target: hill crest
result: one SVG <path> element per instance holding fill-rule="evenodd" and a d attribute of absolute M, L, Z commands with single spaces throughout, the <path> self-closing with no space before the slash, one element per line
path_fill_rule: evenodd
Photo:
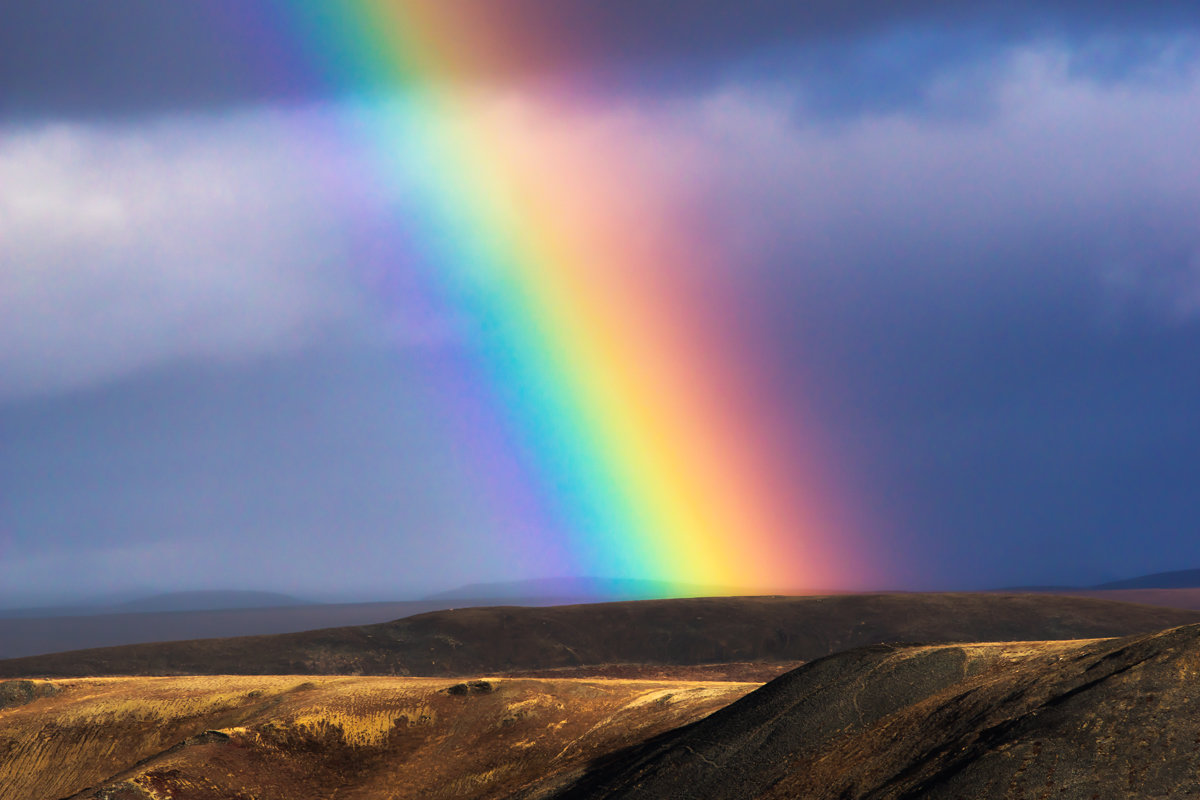
<path fill-rule="evenodd" d="M 893 641 L 962 642 L 1089 638 L 1130 635 L 1200 621 L 1200 612 L 1142 606 L 1080 597 L 982 594 L 895 594 L 810 597 L 691 598 L 547 607 L 484 607 L 425 613 L 387 623 L 275 635 L 130 645 L 0 661 L 0 677 L 60 677 L 90 675 L 275 674 L 341 674 L 459 676 L 628 664 L 684 666 L 754 661 L 776 663 L 808 661 L 854 647 Z"/>

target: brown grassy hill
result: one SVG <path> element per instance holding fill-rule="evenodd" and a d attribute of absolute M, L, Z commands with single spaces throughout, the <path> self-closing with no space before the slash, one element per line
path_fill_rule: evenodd
<path fill-rule="evenodd" d="M 1200 626 L 1193 625 L 1149 635 L 1113 640 L 950 646 L 873 646 L 819 660 L 782 677 L 702 721 L 625 752 L 597 768 L 553 800 L 705 798 L 709 800 L 830 800 L 924 798 L 1087 798 L 1103 800 L 1200 796 Z M 546 797 L 535 790 L 525 797 Z"/>
<path fill-rule="evenodd" d="M 628 602 L 539 608 L 505 607 L 460 609 L 419 615 L 384 624 L 320 630 L 302 633 L 123 646 L 0 661 L 0 677 L 107 675 L 260 674 L 349 674 L 451 676 L 617 665 L 696 665 L 735 662 L 802 662 L 854 647 L 889 641 L 948 642 L 1086 638 L 1140 633 L 1200 621 L 1199 612 L 1134 605 L 1079 597 L 988 594 L 881 594 L 814 597 L 706 598 Z"/>
<path fill-rule="evenodd" d="M 0 800 L 41 800 L 70 797 L 116 800 L 227 800 L 234 797 L 273 800 L 335 796 L 350 800 L 496 798 L 580 772 L 589 761 L 701 717 L 745 694 L 759 684 L 735 683 L 497 679 L 458 684 L 443 679 L 215 676 L 191 678 L 112 678 L 0 683 L 0 740 Z"/>

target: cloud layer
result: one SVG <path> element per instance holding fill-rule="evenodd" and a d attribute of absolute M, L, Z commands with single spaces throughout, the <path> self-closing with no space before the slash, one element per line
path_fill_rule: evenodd
<path fill-rule="evenodd" d="M 713 263 L 747 272 L 744 283 L 842 293 L 850 304 L 856 291 L 893 292 L 898 303 L 931 286 L 1044 293 L 1070 288 L 1090 294 L 1098 314 L 1151 309 L 1180 321 L 1200 310 L 1200 188 L 1200 158 L 1192 143 L 1200 122 L 1200 81 L 1194 68 L 1168 80 L 1103 82 L 1074 74 L 1063 51 L 1028 50 L 1010 55 L 982 87 L 934 83 L 927 90 L 945 108 L 942 114 L 891 113 L 833 122 L 809 115 L 804 93 L 770 85 L 735 85 L 668 104 L 558 104 L 531 96 L 480 97 L 498 139 L 554 142 L 561 151 L 546 169 L 585 153 L 621 150 L 643 182 L 627 188 L 643 218 L 656 214 L 721 255 Z M 228 358 L 295 350 L 386 321 L 405 342 L 444 338 L 454 326 L 422 304 L 417 285 L 400 285 L 381 310 L 365 292 L 372 274 L 405 274 L 403 234 L 387 228 L 389 204 L 418 187 L 373 185 L 362 153 L 336 132 L 337 107 L 317 106 L 302 110 L 171 118 L 152 125 L 53 124 L 12 132 L 0 141 L 0 281 L 0 390 L 8 396 L 65 389 L 185 358 Z M 379 120 L 391 110 L 367 110 Z"/>
<path fill-rule="evenodd" d="M 758 345 L 741 354 L 800 419 L 815 420 L 843 462 L 827 464 L 831 482 L 852 486 L 868 537 L 909 587 L 960 580 L 977 588 L 1024 581 L 1096 581 L 1200 559 L 1200 542 L 1180 534 L 1194 524 L 1200 329 L 1200 158 L 1193 143 L 1200 124 L 1200 49 L 1185 30 L 1140 49 L 1132 39 L 1075 46 L 1051 37 L 974 56 L 968 68 L 934 68 L 911 80 L 904 103 L 856 102 L 843 90 L 775 71 L 731 72 L 703 85 L 617 96 L 490 86 L 471 93 L 472 122 L 526 160 L 522 165 L 568 181 L 572 162 L 619 153 L 625 164 L 591 203 L 595 235 L 682 236 L 706 261 L 666 267 L 714 270 L 725 292 L 713 306 L 713 331 L 744 324 Z M 471 519 L 468 471 L 431 426 L 430 376 L 468 368 L 459 345 L 477 333 L 426 292 L 431 275 L 408 219 L 429 190 L 386 168 L 387 130 L 404 101 L 373 104 L 324 101 L 113 119 L 27 120 L 0 128 L 0 426 L 11 443 L 0 484 L 15 490 L 6 524 L 14 539 L 5 574 L 33 588 L 49 573 L 87 577 L 86 558 L 186 580 L 194 562 L 215 573 L 225 562 L 195 557 L 207 547 L 296 554 L 274 589 L 326 583 L 332 536 L 351 541 L 372 567 L 347 566 L 342 580 L 386 587 L 406 558 L 421 581 L 501 580 L 540 566 L 512 564 L 505 540 L 529 521 Z M 294 370 L 277 376 L 231 363 L 259 357 Z M 777 432 L 800 450 L 809 444 L 782 419 Z M 831 91 L 852 111 L 830 112 Z M 318 349 L 339 366 L 312 366 Z"/>

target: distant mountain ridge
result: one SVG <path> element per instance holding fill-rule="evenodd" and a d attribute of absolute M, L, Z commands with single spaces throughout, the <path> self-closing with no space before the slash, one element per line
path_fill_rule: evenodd
<path fill-rule="evenodd" d="M 745 596 L 771 594 L 746 588 L 674 583 L 662 580 L 578 576 L 530 579 L 515 581 L 473 583 L 425 596 L 422 600 L 484 600 L 491 601 L 564 600 L 611 601 L 695 597 Z M 1088 586 L 1061 584 L 1025 585 L 1000 587 L 993 590 L 999 592 L 1035 592 L 1044 593 L 1138 589 L 1163 589 L 1200 588 L 1200 568 L 1155 573 Z M 807 595 L 843 593 L 842 592 L 803 592 Z"/>
<path fill-rule="evenodd" d="M 1157 573 L 1100 584 L 1091 588 L 1099 590 L 1144 589 L 1200 588 L 1200 568 Z"/>
<path fill-rule="evenodd" d="M 92 648 L 121 646 L 142 643 L 281 634 L 355 625 L 368 625 L 472 603 L 437 601 L 398 601 L 371 603 L 317 604 L 190 611 L 140 611 L 79 613 L 73 616 L 31 613 L 20 615 L 0 616 L 0 660 Z"/>
<path fill-rule="evenodd" d="M 1044 593 L 1065 592 L 1070 593 L 1096 591 L 1142 589 L 1185 589 L 1200 588 L 1200 568 L 1154 573 L 1088 586 L 1056 584 L 1008 586 L 990 590 L 998 592 L 1037 592 Z"/>
<path fill-rule="evenodd" d="M 425 600 L 480 600 L 503 601 L 534 599 L 629 600 L 742 595 L 754 594 L 746 590 L 646 579 L 583 577 L 542 578 L 513 581 L 474 583 L 430 595 Z"/>
<path fill-rule="evenodd" d="M 297 606 L 311 603 L 291 595 L 273 592 L 242 590 L 201 590 L 164 593 L 136 599 L 113 606 L 110 611 L 114 613 L 192 611 L 224 610 Z"/>
<path fill-rule="evenodd" d="M 25 619 L 74 616 L 94 616 L 131 613 L 213 611 L 303 606 L 312 605 L 311 601 L 282 593 L 248 590 L 195 590 L 142 595 L 124 599 L 96 599 L 57 605 L 0 608 L 0 619 Z"/>

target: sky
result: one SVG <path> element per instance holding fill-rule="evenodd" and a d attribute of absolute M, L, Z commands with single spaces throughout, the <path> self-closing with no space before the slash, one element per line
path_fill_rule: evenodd
<path fill-rule="evenodd" d="M 809 589 L 967 589 L 1102 581 L 1200 565 L 1200 368 L 1200 7 L 1186 2 L 804 2 L 449 0 L 427 66 L 416 77 L 349 68 L 298 31 L 301 0 L 49 0 L 0 6 L 0 602 L 11 605 L 143 590 L 263 589 L 324 598 L 403 599 L 469 583 L 563 576 L 564 521 L 549 522 L 528 471 L 507 466 L 533 445 L 482 446 L 493 410 L 474 375 L 490 334 L 476 306 L 430 301 L 431 260 L 412 232 L 441 212 L 438 176 L 380 158 L 382 134 L 400 152 L 417 148 L 403 122 L 423 92 L 453 98 L 471 114 L 452 119 L 518 178 L 563 199 L 597 247 L 654 253 L 686 240 L 686 277 L 704 301 L 678 300 L 704 333 L 702 349 L 754 388 L 754 429 L 779 450 L 771 488 L 819 508 L 822 569 L 804 573 Z M 654 566 L 576 558 L 573 573 L 655 578 Z M 455 179 L 495 191 L 486 158 Z M 632 294 L 622 300 L 653 315 L 654 304 Z"/>

